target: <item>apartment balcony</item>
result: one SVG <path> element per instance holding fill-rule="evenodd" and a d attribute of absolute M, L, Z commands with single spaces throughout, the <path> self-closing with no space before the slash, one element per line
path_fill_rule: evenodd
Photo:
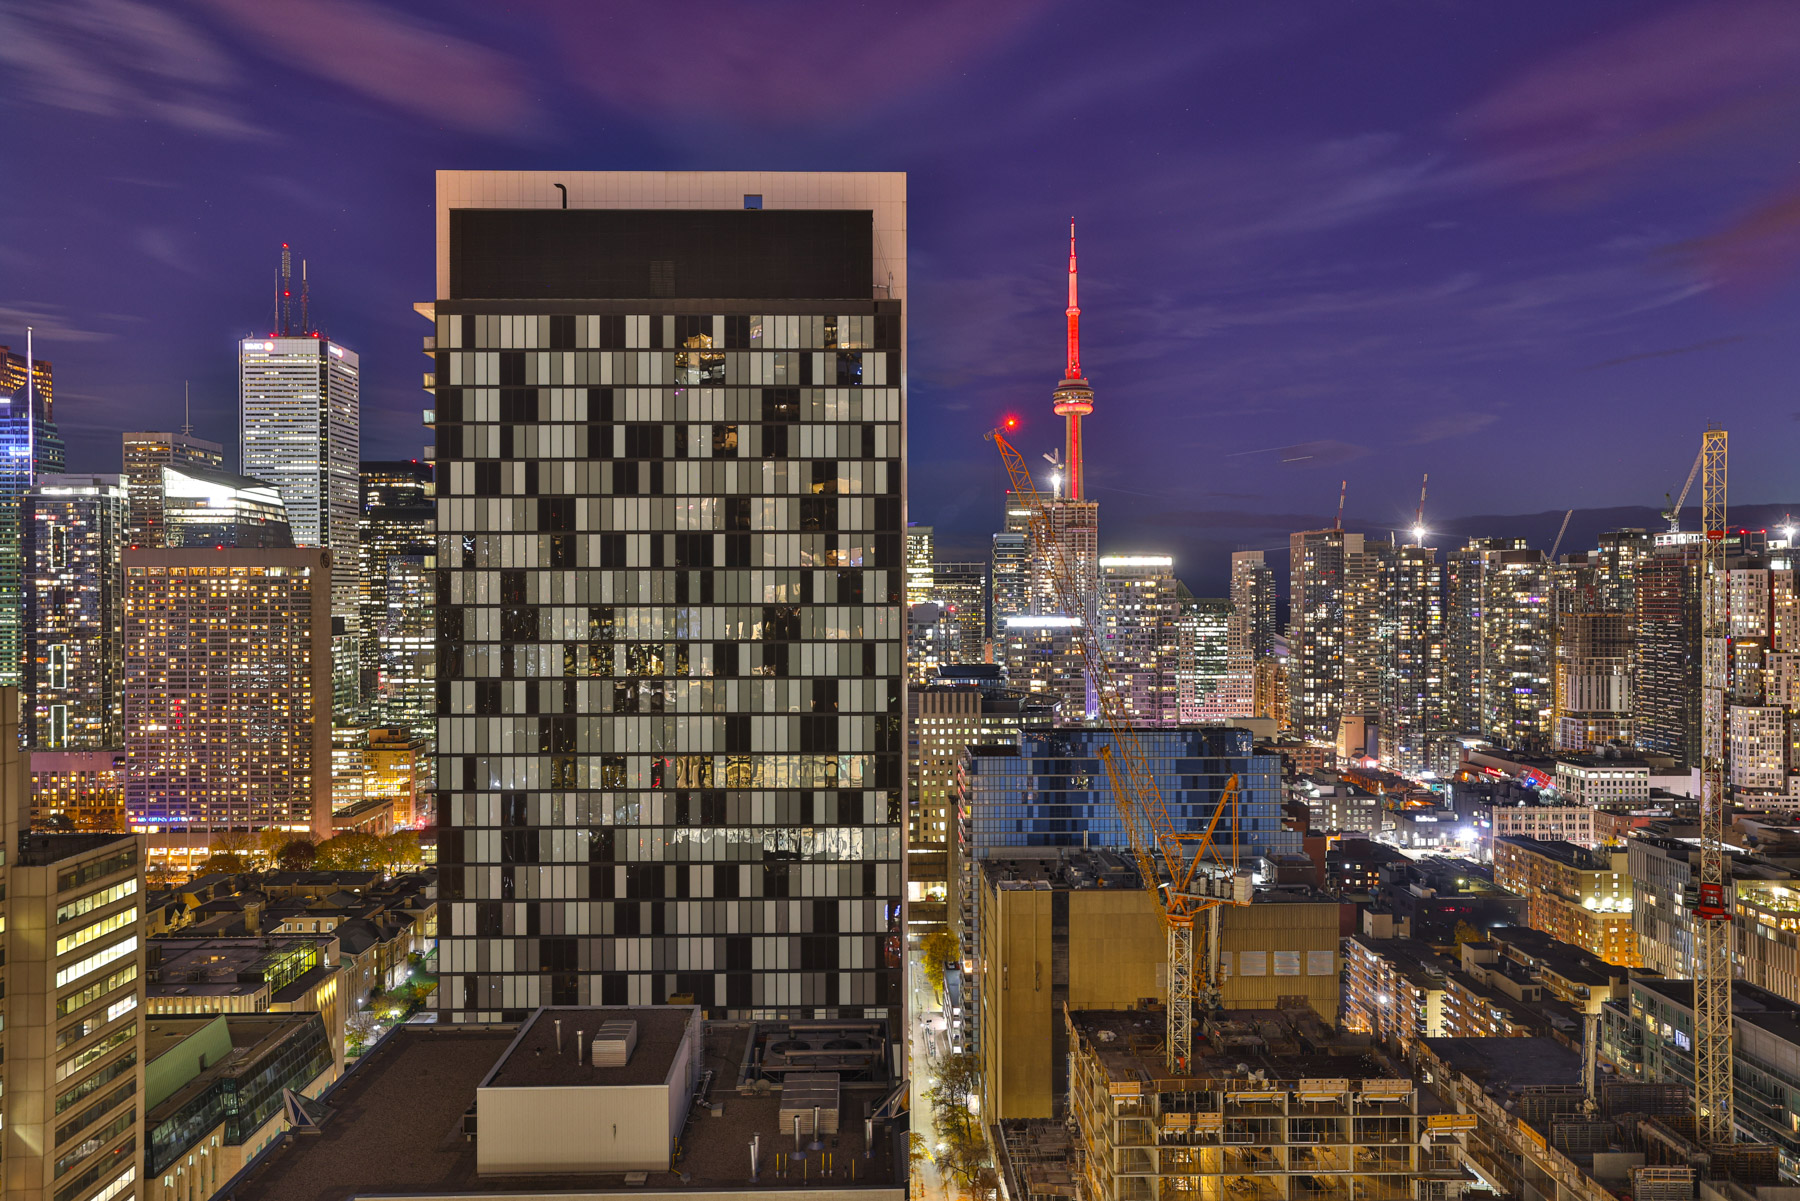
<path fill-rule="evenodd" d="M 429 391 L 434 391 L 436 387 L 436 372 L 423 373 L 423 389 Z"/>
<path fill-rule="evenodd" d="M 434 354 L 437 348 L 437 344 L 435 335 L 423 336 L 422 343 L 422 349 L 425 354 Z"/>

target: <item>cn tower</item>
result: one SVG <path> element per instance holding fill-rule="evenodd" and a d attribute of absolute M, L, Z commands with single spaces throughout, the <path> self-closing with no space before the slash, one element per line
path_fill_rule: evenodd
<path fill-rule="evenodd" d="M 1068 500 L 1084 500 L 1081 424 L 1083 418 L 1092 412 L 1093 391 L 1082 374 L 1079 355 L 1079 314 L 1077 287 L 1077 264 L 1074 221 L 1072 217 L 1069 237 L 1067 332 L 1067 361 L 1064 378 L 1054 392 L 1054 412 L 1066 420 L 1067 450 Z"/>

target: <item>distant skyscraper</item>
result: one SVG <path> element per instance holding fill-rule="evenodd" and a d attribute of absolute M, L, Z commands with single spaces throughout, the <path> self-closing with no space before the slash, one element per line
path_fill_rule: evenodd
<path fill-rule="evenodd" d="M 933 595 L 933 571 L 935 559 L 935 543 L 933 526 L 912 524 L 906 529 L 906 603 L 910 606 L 930 600 Z"/>
<path fill-rule="evenodd" d="M 378 651 L 377 673 L 370 692 L 372 717 L 380 725 L 405 728 L 429 744 L 436 740 L 436 687 L 435 554 L 387 556 L 382 577 L 384 607 L 368 631 Z M 426 774 L 434 767 L 434 761 L 423 764 Z"/>
<path fill-rule="evenodd" d="M 1696 534 L 1684 540 L 1655 547 L 1653 553 L 1638 564 L 1634 600 L 1633 679 L 1633 736 L 1638 749 L 1670 756 L 1685 768 L 1700 765 L 1700 545 Z"/>
<path fill-rule="evenodd" d="M 415 562 L 394 566 L 393 559 L 435 558 L 435 486 L 430 466 L 419 461 L 362 463 L 362 508 L 359 530 L 360 575 L 361 691 L 370 710 L 394 701 L 384 675 L 390 650 L 406 655 L 411 653 L 383 641 L 391 630 L 408 645 L 412 635 L 397 633 L 417 626 L 417 611 L 432 609 L 434 586 L 426 579 L 423 593 L 415 590 L 421 579 Z M 411 725 L 411 718 L 383 717 L 376 721 Z M 404 668 L 401 674 L 409 679 L 416 673 Z"/>
<path fill-rule="evenodd" d="M 1555 661 L 1555 750 L 1594 753 L 1612 742 L 1631 743 L 1633 614 L 1612 610 L 1566 612 L 1560 616 Z"/>
<path fill-rule="evenodd" d="M 22 502 L 38 477 L 65 471 L 65 446 L 53 419 L 53 371 L 50 361 L 30 355 L 20 356 L 0 346 L 0 687 L 21 684 L 24 647 L 21 626 L 24 605 L 22 532 L 19 519 Z"/>
<path fill-rule="evenodd" d="M 1293 533 L 1290 539 L 1290 700 L 1293 726 L 1305 739 L 1335 745 L 1346 709 L 1347 661 L 1353 653 L 1350 646 L 1356 601 L 1351 594 L 1359 577 L 1364 535 L 1333 529 Z"/>
<path fill-rule="evenodd" d="M 354 618 L 359 598 L 358 527 L 360 508 L 360 368 L 357 354 L 328 339 L 304 334 L 295 337 L 253 338 L 240 342 L 240 468 L 245 475 L 276 485 L 284 502 L 296 547 L 326 546 L 333 554 L 333 615 Z"/>
<path fill-rule="evenodd" d="M 1380 759 L 1390 768 L 1415 777 L 1427 767 L 1427 736 L 1442 729 L 1443 716 L 1444 629 L 1440 570 L 1434 547 L 1369 543 L 1364 553 L 1372 560 L 1377 608 L 1374 619 Z"/>
<path fill-rule="evenodd" d="M 1219 602 L 1190 600 L 1184 603 L 1185 620 L 1184 647 L 1192 646 L 1193 669 L 1183 675 L 1181 718 L 1184 722 L 1266 715 L 1257 707 L 1257 665 L 1272 654 L 1276 636 L 1273 574 L 1260 551 L 1245 551 L 1232 554 L 1229 601 L 1217 610 Z M 1222 655 L 1216 650 L 1220 637 L 1216 628 L 1219 620 L 1223 620 Z M 1284 709 L 1279 718 L 1284 726 L 1289 718 Z"/>
<path fill-rule="evenodd" d="M 1454 729 L 1527 750 L 1548 747 L 1554 727 L 1552 644 L 1553 627 L 1551 566 L 1544 552 L 1528 548 L 1523 539 L 1476 538 L 1448 555 L 1446 658 L 1449 672 L 1450 718 Z"/>
<path fill-rule="evenodd" d="M 933 597 L 943 608 L 943 617 L 955 630 L 955 651 L 958 661 L 965 663 L 983 662 L 986 657 L 986 648 L 988 571 L 986 565 L 978 562 L 940 561 L 933 564 Z"/>
<path fill-rule="evenodd" d="M 1253 667 L 1247 639 L 1241 648 L 1235 640 L 1241 634 L 1234 605 L 1226 598 L 1194 598 L 1183 589 L 1179 600 L 1178 719 L 1183 723 L 1199 721 L 1216 722 L 1254 715 Z"/>
<path fill-rule="evenodd" d="M 44 475 L 27 496 L 22 512 L 26 589 L 24 684 L 28 746 L 34 749 L 99 750 L 122 746 L 122 627 L 123 609 L 121 559 L 128 517 L 127 498 L 118 476 Z"/>
<path fill-rule="evenodd" d="M 1180 720 L 1179 683 L 1184 660 L 1181 619 L 1186 591 L 1174 574 L 1170 555 L 1108 555 L 1100 558 L 1099 644 L 1134 722 L 1149 725 L 1174 725 Z M 1195 670 L 1191 642 L 1185 662 L 1190 674 Z"/>
<path fill-rule="evenodd" d="M 273 484 L 219 469 L 191 464 L 167 464 L 160 469 L 162 480 L 158 491 L 159 525 L 150 531 L 161 535 L 155 546 L 139 544 L 142 548 L 237 549 L 281 549 L 295 546 L 281 494 Z"/>
<path fill-rule="evenodd" d="M 1654 536 L 1644 529 L 1625 528 L 1607 531 L 1599 536 L 1597 549 L 1588 553 L 1588 564 L 1591 568 L 1596 594 L 1591 609 L 1632 613 L 1635 607 L 1635 589 L 1638 566 L 1654 552 Z"/>
<path fill-rule="evenodd" d="M 438 174 L 435 411 L 438 467 L 440 895 L 445 902 L 437 1007 L 446 1022 L 513 1018 L 543 1004 L 657 1004 L 685 997 L 721 1016 L 898 1017 L 902 1000 L 903 697 L 905 179 L 899 174 L 506 172 Z"/>
<path fill-rule="evenodd" d="M 128 432 L 123 435 L 123 473 L 130 506 L 130 523 L 126 545 L 145 547 L 169 546 L 164 525 L 163 477 L 162 470 L 165 466 L 223 469 L 223 447 L 219 444 L 183 434 L 164 432 Z"/>
<path fill-rule="evenodd" d="M 988 633 L 997 641 L 1003 636 L 1006 619 L 1026 614 L 1030 608 L 1030 561 L 1028 539 L 1024 532 L 1010 530 L 993 534 L 989 589 L 990 600 Z"/>
<path fill-rule="evenodd" d="M 1234 610 L 1243 623 L 1245 649 L 1256 659 L 1273 655 L 1279 630 L 1276 617 L 1276 594 L 1274 574 L 1266 562 L 1264 551 L 1241 551 L 1232 553 L 1230 595 Z"/>
<path fill-rule="evenodd" d="M 318 549 L 130 550 L 125 551 L 125 744 L 128 757 L 127 806 L 134 828 L 153 834 L 152 849 L 189 863 L 199 861 L 214 831 L 279 829 L 330 837 L 330 571 L 326 551 Z"/>

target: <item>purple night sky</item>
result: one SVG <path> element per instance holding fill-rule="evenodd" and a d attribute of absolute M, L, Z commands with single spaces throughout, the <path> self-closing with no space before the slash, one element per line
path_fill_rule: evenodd
<path fill-rule="evenodd" d="M 1422 471 L 1432 474 L 1427 525 L 1480 515 L 1657 504 L 1682 482 L 1708 419 L 1732 429 L 1734 503 L 1790 501 L 1800 397 L 1800 4 L 1599 2 L 1121 5 L 1042 0 L 667 4 L 335 0 L 0 0 L 0 118 L 8 180 L 0 192 L 0 342 L 22 350 L 27 322 L 54 365 L 71 470 L 118 470 L 120 430 L 179 426 L 183 379 L 193 380 L 196 432 L 235 444 L 234 338 L 269 327 L 278 243 L 309 260 L 317 319 L 363 357 L 365 458 L 417 455 L 425 325 L 410 305 L 431 296 L 433 169 L 899 169 L 910 173 L 912 511 L 951 551 L 977 556 L 1000 519 L 1001 465 L 979 433 L 1009 409 L 1026 418 L 1020 445 L 1034 456 L 1061 438 L 1049 396 L 1061 373 L 1066 221 L 1079 219 L 1085 367 L 1097 393 L 1087 449 L 1106 550 L 1170 550 L 1196 590 L 1216 589 L 1232 547 L 1284 547 L 1287 531 L 1327 522 L 1349 477 L 1348 526 L 1379 532 L 1410 525 Z M 1478 532 L 1549 537 L 1538 524 L 1492 521 Z"/>

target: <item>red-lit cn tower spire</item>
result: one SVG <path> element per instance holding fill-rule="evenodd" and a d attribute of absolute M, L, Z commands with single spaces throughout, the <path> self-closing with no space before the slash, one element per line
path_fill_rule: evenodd
<path fill-rule="evenodd" d="M 1064 378 L 1054 392 L 1054 412 L 1066 420 L 1067 445 L 1068 499 L 1084 500 L 1081 420 L 1092 412 L 1093 392 L 1081 370 L 1079 348 L 1079 314 L 1077 287 L 1077 264 L 1074 222 L 1072 217 L 1070 229 L 1068 277 L 1069 289 L 1067 317 L 1067 361 Z"/>

